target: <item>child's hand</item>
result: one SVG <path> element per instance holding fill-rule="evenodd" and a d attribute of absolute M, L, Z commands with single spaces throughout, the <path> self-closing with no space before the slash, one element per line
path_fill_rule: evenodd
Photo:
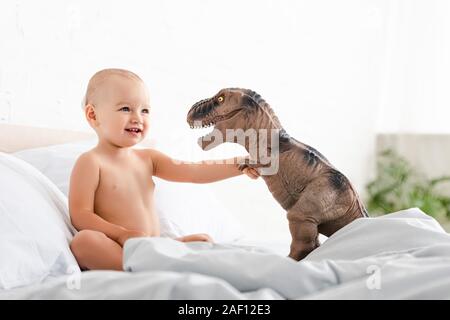
<path fill-rule="evenodd" d="M 127 239 L 138 237 L 146 237 L 147 235 L 147 234 L 141 231 L 133 230 L 124 230 L 117 239 L 116 241 L 123 247 Z"/>
<path fill-rule="evenodd" d="M 242 172 L 252 179 L 256 179 L 259 178 L 260 174 L 259 173 L 256 169 L 248 167 L 247 167 L 243 169 Z"/>

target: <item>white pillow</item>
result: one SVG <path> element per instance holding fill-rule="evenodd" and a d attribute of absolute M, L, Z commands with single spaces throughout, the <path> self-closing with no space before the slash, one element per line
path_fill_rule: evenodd
<path fill-rule="evenodd" d="M 75 231 L 70 224 L 66 197 L 41 173 L 33 167 L 23 161 L 5 153 L 0 153 L 0 289 L 6 289 L 33 284 L 39 282 L 48 276 L 56 276 L 79 271 L 77 263 L 69 248 L 69 244 Z"/>
<path fill-rule="evenodd" d="M 161 236 L 174 237 L 195 233 L 207 233 L 217 242 L 230 242 L 238 239 L 243 236 L 242 228 L 234 216 L 224 209 L 207 185 L 174 183 L 155 178 L 155 204 L 157 212 L 161 220 Z M 55 183 L 63 193 L 68 194 L 70 175 L 75 162 L 79 155 L 95 146 L 95 141 L 77 142 L 25 150 L 13 154 L 34 166 Z"/>
<path fill-rule="evenodd" d="M 155 177 L 155 206 L 161 221 L 161 235 L 170 237 L 172 238 L 195 233 L 207 233 L 212 237 L 215 242 L 232 242 L 243 237 L 243 231 L 241 226 L 234 216 L 223 207 L 209 187 L 205 184 L 177 183 L 166 181 Z"/>
<path fill-rule="evenodd" d="M 81 142 L 62 144 L 45 147 L 30 149 L 28 149 L 14 153 L 13 155 L 31 164 L 45 175 L 68 197 L 70 177 L 72 169 L 78 157 L 83 153 L 93 148 L 97 144 L 95 140 L 86 140 Z"/>

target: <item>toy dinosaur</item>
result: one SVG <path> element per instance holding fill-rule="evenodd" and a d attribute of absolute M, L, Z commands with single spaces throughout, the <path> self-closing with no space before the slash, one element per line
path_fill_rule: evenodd
<path fill-rule="evenodd" d="M 251 155 L 239 168 L 251 167 L 261 172 L 262 177 L 274 197 L 287 212 L 287 217 L 292 238 L 289 256 L 296 260 L 301 260 L 320 245 L 318 238 L 319 233 L 329 236 L 357 218 L 368 217 L 367 211 L 350 181 L 329 162 L 323 155 L 313 148 L 298 141 L 286 133 L 272 109 L 256 92 L 247 89 L 230 88 L 219 91 L 215 96 L 200 101 L 193 105 L 187 116 L 187 121 L 191 128 L 215 126 L 213 132 L 199 139 L 199 143 L 203 150 L 208 150 L 224 142 L 232 142 L 242 144 Z M 265 175 L 261 169 L 267 168 L 267 163 L 263 163 L 261 155 L 252 156 L 250 139 L 240 139 L 235 136 L 229 137 L 233 131 L 245 132 L 253 130 L 258 147 L 263 146 L 265 152 L 276 155 L 270 161 L 278 161 L 279 165 L 276 171 Z M 278 141 L 278 145 L 274 144 L 274 136 Z M 269 131 L 277 133 L 269 136 Z"/>

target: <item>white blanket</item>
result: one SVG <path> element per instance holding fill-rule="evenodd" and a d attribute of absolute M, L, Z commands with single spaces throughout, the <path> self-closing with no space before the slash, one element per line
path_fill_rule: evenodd
<path fill-rule="evenodd" d="M 131 239 L 126 242 L 124 254 L 124 268 L 130 272 L 91 271 L 76 275 L 61 277 L 41 284 L 0 293 L 0 298 L 79 299 L 274 299 L 450 299 L 450 235 L 444 232 L 437 222 L 416 208 L 381 217 L 357 220 L 337 232 L 303 261 L 296 262 L 286 257 L 258 247 L 200 243 L 183 243 L 165 238 L 141 238 Z"/>
<path fill-rule="evenodd" d="M 127 242 L 125 248 L 125 269 L 132 272 L 163 270 L 177 272 L 191 272 L 222 279 L 241 292 L 257 291 L 264 288 L 272 290 L 282 297 L 288 299 L 313 298 L 450 298 L 450 235 L 444 232 L 438 223 L 416 208 L 377 218 L 359 219 L 337 232 L 302 262 L 295 262 L 289 258 L 266 252 L 249 251 L 231 246 L 215 245 L 204 243 L 183 243 L 161 238 L 132 239 Z"/>

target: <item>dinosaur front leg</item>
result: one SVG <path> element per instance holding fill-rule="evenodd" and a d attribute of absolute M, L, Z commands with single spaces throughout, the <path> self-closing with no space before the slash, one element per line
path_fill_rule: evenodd
<path fill-rule="evenodd" d="M 292 239 L 289 256 L 293 259 L 298 261 L 302 259 L 308 255 L 312 251 L 317 248 L 320 244 L 318 238 L 318 226 L 315 222 L 307 220 L 296 220 L 291 219 L 289 222 L 289 227 Z"/>

